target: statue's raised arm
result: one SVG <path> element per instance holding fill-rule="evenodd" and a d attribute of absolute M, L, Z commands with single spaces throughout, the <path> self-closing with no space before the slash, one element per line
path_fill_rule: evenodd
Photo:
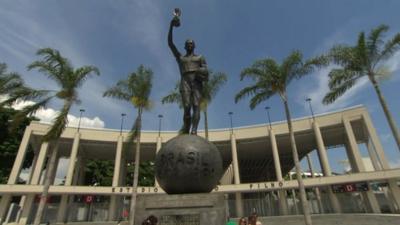
<path fill-rule="evenodd" d="M 168 45 L 176 59 L 179 60 L 181 55 L 181 54 L 178 50 L 173 42 L 173 27 L 178 27 L 180 26 L 180 22 L 179 17 L 181 13 L 179 9 L 175 9 L 174 12 L 174 16 L 170 23 L 170 25 L 168 35 Z"/>

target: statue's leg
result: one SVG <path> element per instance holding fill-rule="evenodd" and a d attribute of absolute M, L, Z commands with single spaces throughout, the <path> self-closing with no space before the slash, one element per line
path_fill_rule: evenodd
<path fill-rule="evenodd" d="M 201 94 L 201 86 L 198 86 L 200 85 L 196 83 L 195 86 L 192 91 L 193 101 L 192 108 L 193 106 L 192 124 L 192 129 L 191 134 L 193 134 L 197 135 L 197 130 L 200 119 L 200 112 Z"/>
<path fill-rule="evenodd" d="M 191 117 L 190 113 L 191 109 L 190 94 L 190 87 L 188 83 L 184 80 L 182 79 L 180 87 L 180 89 L 182 100 L 182 105 L 184 110 L 183 121 L 183 125 L 180 131 L 181 134 L 189 134 L 191 125 Z"/>

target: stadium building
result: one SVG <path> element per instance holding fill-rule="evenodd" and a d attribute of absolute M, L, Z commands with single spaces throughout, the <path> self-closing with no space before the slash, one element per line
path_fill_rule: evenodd
<path fill-rule="evenodd" d="M 315 214 L 356 213 L 376 214 L 383 213 L 400 214 L 400 193 L 399 189 L 400 169 L 390 167 L 380 140 L 366 108 L 361 105 L 337 111 L 293 120 L 293 126 L 300 159 L 308 163 L 307 168 L 303 167 L 303 175 L 311 212 Z M 214 192 L 224 193 L 230 217 L 246 216 L 255 211 L 262 217 L 302 214 L 302 210 L 298 194 L 298 186 L 295 175 L 292 171 L 294 167 L 289 139 L 288 127 L 286 121 L 243 127 L 209 130 L 209 138 L 218 148 L 223 159 L 224 174 Z M 100 221 L 116 221 L 126 218 L 132 187 L 125 185 L 128 179 L 126 165 L 134 161 L 134 148 L 127 149 L 123 147 L 128 133 L 118 130 L 79 128 L 67 127 L 59 142 L 58 158 L 68 162 L 65 178 L 62 184 L 53 184 L 49 190 L 50 196 L 43 221 L 56 222 Z M 45 172 L 45 163 L 52 153 L 53 143 L 42 143 L 41 138 L 48 130 L 50 125 L 33 121 L 26 129 L 7 184 L 0 186 L 0 223 L 12 223 L 24 225 L 32 223 L 38 203 L 37 199 L 43 189 L 43 179 Z M 113 160 L 114 168 L 111 186 L 85 186 L 85 164 L 88 159 Z M 141 162 L 154 161 L 157 152 L 165 142 L 176 136 L 178 132 L 143 131 L 141 141 Z M 331 168 L 332 160 L 329 156 L 339 149 L 345 152 L 351 169 L 346 173 L 333 173 Z M 29 147 L 34 150 L 32 165 L 28 172 L 26 184 L 19 184 L 23 163 Z M 138 194 L 165 194 L 156 182 L 154 187 L 138 187 Z M 318 156 L 319 165 L 312 165 L 310 158 L 312 152 Z M 316 172 L 315 166 L 321 168 L 322 172 Z M 200 131 L 199 136 L 205 136 Z"/>

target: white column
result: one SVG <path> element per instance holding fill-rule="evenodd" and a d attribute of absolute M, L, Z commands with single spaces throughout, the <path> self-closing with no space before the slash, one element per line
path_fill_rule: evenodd
<path fill-rule="evenodd" d="M 377 157 L 382 169 L 387 170 L 385 169 L 390 169 L 389 163 L 387 161 L 385 157 L 384 151 L 381 143 L 373 125 L 371 119 L 368 114 L 369 113 L 364 113 L 362 116 L 364 124 L 371 142 L 375 150 L 375 153 Z"/>
<path fill-rule="evenodd" d="M 377 156 L 375 150 L 374 146 L 370 138 L 368 137 L 365 144 L 366 144 L 369 156 L 373 166 L 375 172 L 376 171 L 382 170 L 382 169 Z"/>
<path fill-rule="evenodd" d="M 282 173 L 281 171 L 281 167 L 278 149 L 277 146 L 276 138 L 274 132 L 272 128 L 268 128 L 271 145 L 272 153 L 274 162 L 276 177 L 278 181 L 283 181 Z M 286 200 L 285 191 L 283 190 L 278 190 L 279 206 L 281 216 L 282 215 L 287 215 L 288 213 L 288 209 Z"/>
<path fill-rule="evenodd" d="M 298 204 L 297 203 L 297 199 L 295 191 L 295 189 L 291 189 L 293 203 L 295 208 L 295 214 L 299 214 Z M 292 180 L 292 173 L 291 175 L 289 171 L 289 180 Z"/>
<path fill-rule="evenodd" d="M 364 124 L 368 134 L 370 140 L 369 145 L 371 145 L 372 144 L 375 151 L 370 150 L 371 146 L 368 146 L 370 156 L 376 154 L 377 159 L 374 161 L 379 161 L 382 170 L 387 170 L 391 169 L 387 160 L 385 156 L 383 148 L 378 136 L 374 127 L 371 119 L 368 113 L 364 113 L 362 116 Z M 396 178 L 391 180 L 388 180 L 388 187 L 393 197 L 392 199 L 388 199 L 389 203 L 391 203 L 393 208 L 396 208 L 396 213 L 400 213 L 400 190 L 397 184 Z M 371 156 L 371 160 L 374 160 L 372 157 Z M 376 162 L 374 163 L 377 164 Z"/>
<path fill-rule="evenodd" d="M 325 146 L 320 129 L 318 123 L 314 119 L 313 123 L 313 127 L 315 138 L 317 143 L 317 147 L 320 164 L 323 172 L 324 176 L 330 176 L 332 175 L 331 168 L 329 164 L 327 153 Z M 327 186 L 327 191 L 331 204 L 334 213 L 340 213 L 341 209 L 339 201 L 337 197 L 333 192 L 331 186 Z"/>
<path fill-rule="evenodd" d="M 43 168 L 45 163 L 49 145 L 47 142 L 43 142 L 41 146 L 36 164 L 35 166 L 30 184 L 33 185 L 38 185 L 41 177 Z M 24 206 L 23 206 L 20 219 L 18 224 L 21 225 L 26 225 L 28 220 L 29 215 L 31 212 L 32 208 L 32 204 L 34 200 L 35 194 L 30 194 L 32 195 L 27 195 Z"/>
<path fill-rule="evenodd" d="M 156 142 L 157 143 L 156 148 L 156 155 L 157 155 L 162 146 L 162 138 L 159 136 L 158 135 Z M 155 179 L 155 186 L 158 187 L 159 187 L 159 184 L 156 178 Z"/>
<path fill-rule="evenodd" d="M 234 174 L 234 184 L 240 184 L 240 177 L 238 161 L 237 150 L 236 139 L 234 134 L 232 132 L 231 137 L 231 146 L 232 162 Z M 235 200 L 237 216 L 240 217 L 244 216 L 243 215 L 243 209 L 242 198 L 241 193 L 235 193 L 236 201 Z"/>
<path fill-rule="evenodd" d="M 71 151 L 70 156 L 66 179 L 65 182 L 65 186 L 71 186 L 73 179 L 75 167 L 76 164 L 78 151 L 79 147 L 80 138 L 80 134 L 81 133 L 77 132 L 74 137 Z M 62 195 L 61 198 L 60 204 L 57 216 L 57 221 L 60 222 L 66 222 L 66 214 L 68 202 L 71 196 L 67 195 Z"/>
<path fill-rule="evenodd" d="M 114 164 L 114 172 L 113 176 L 112 187 L 116 187 L 120 185 L 121 164 L 122 156 L 123 141 L 123 137 L 121 134 L 118 138 L 117 142 L 117 146 Z M 110 197 L 109 216 L 108 220 L 110 221 L 114 221 L 117 219 L 116 216 L 117 203 L 119 198 L 118 196 L 113 195 Z"/>
<path fill-rule="evenodd" d="M 348 147 L 347 151 L 349 155 L 349 159 L 351 158 L 353 162 L 351 166 L 353 171 L 356 172 L 364 172 L 366 171 L 364 165 L 362 161 L 362 157 L 359 150 L 355 137 L 352 127 L 349 120 L 348 119 L 344 117 L 343 122 L 347 138 L 348 143 Z M 375 213 L 381 213 L 380 207 L 375 195 L 369 184 L 369 190 L 365 192 L 361 192 L 366 198 L 372 212 Z"/>
<path fill-rule="evenodd" d="M 79 167 L 80 167 L 79 171 L 79 175 L 78 184 L 83 185 L 85 182 L 85 172 L 86 162 L 86 158 L 83 156 L 81 156 L 79 163 Z"/>
<path fill-rule="evenodd" d="M 74 170 L 74 174 L 72 184 L 74 186 L 79 186 L 79 175 L 82 168 L 80 166 L 81 158 L 78 154 L 76 162 L 76 169 Z"/>
<path fill-rule="evenodd" d="M 320 192 L 319 187 L 315 187 L 314 189 L 318 204 L 318 206 L 320 213 L 324 213 L 324 208 L 322 203 L 321 196 Z M 312 162 L 311 159 L 310 154 L 307 154 L 306 156 L 309 168 L 311 175 L 312 178 L 315 178 L 315 175 Z"/>
<path fill-rule="evenodd" d="M 14 184 L 17 182 L 25 157 L 26 153 L 29 143 L 30 138 L 32 133 L 32 129 L 29 127 L 26 128 L 26 129 L 23 137 L 20 144 L 16 158 L 8 180 L 8 184 Z"/>
<path fill-rule="evenodd" d="M 20 173 L 29 143 L 32 132 L 32 129 L 28 126 L 25 130 L 24 134 L 19 147 L 9 178 L 7 184 L 16 184 L 18 178 Z M 0 225 L 5 220 L 6 214 L 8 210 L 10 202 L 12 196 L 10 195 L 3 195 L 0 202 Z"/>
<path fill-rule="evenodd" d="M 31 168 L 29 172 L 29 177 L 26 183 L 28 186 L 31 182 L 34 171 L 34 169 L 36 165 L 38 158 L 39 151 L 35 151 L 33 160 L 31 166 Z M 22 195 L 19 203 L 20 209 L 17 214 L 16 219 L 16 221 L 18 221 L 21 215 L 22 210 L 21 210 L 25 203 L 27 195 Z"/>

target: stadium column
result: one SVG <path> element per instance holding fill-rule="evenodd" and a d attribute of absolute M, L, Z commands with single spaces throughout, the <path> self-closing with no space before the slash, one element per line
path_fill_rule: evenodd
<path fill-rule="evenodd" d="M 236 184 L 240 184 L 240 177 L 237 152 L 236 138 L 234 134 L 232 132 L 231 134 L 231 146 L 232 162 L 234 174 L 234 183 Z M 242 217 L 243 215 L 243 208 L 242 197 L 240 192 L 235 193 L 236 202 L 235 200 L 236 207 L 237 217 Z"/>
<path fill-rule="evenodd" d="M 121 165 L 122 158 L 123 140 L 123 136 L 119 135 L 117 143 L 116 155 L 115 156 L 114 171 L 112 185 L 112 187 L 116 187 L 120 185 Z M 109 216 L 108 220 L 110 221 L 114 221 L 119 218 L 116 218 L 117 204 L 120 197 L 115 195 L 111 195 L 110 200 L 109 212 Z"/>
<path fill-rule="evenodd" d="M 296 193 L 294 189 L 291 189 L 292 198 L 295 211 L 295 214 L 299 214 L 299 210 L 297 200 Z M 292 175 L 289 171 L 289 179 L 290 181 L 294 178 L 292 178 Z"/>
<path fill-rule="evenodd" d="M 385 156 L 383 148 L 375 129 L 372 123 L 372 121 L 368 113 L 364 112 L 362 116 L 365 127 L 369 136 L 369 140 L 367 144 L 369 153 L 375 169 L 387 170 L 391 169 L 387 160 Z M 387 199 L 393 206 L 391 206 L 397 210 L 393 213 L 400 213 L 400 191 L 396 179 L 389 179 L 388 182 L 388 187 L 392 195 L 392 199 Z M 380 168 L 379 166 L 380 163 Z"/>
<path fill-rule="evenodd" d="M 271 144 L 273 157 L 274 163 L 275 168 L 276 178 L 279 181 L 283 181 L 282 173 L 281 171 L 281 167 L 278 149 L 277 146 L 276 138 L 274 132 L 271 127 L 268 130 Z M 284 190 L 278 190 L 280 215 L 287 215 L 288 213 L 288 208 L 286 200 L 285 192 L 287 192 Z"/>
<path fill-rule="evenodd" d="M 71 186 L 73 179 L 75 166 L 76 164 L 79 147 L 80 137 L 81 136 L 78 130 L 75 134 L 71 151 L 70 156 L 67 173 L 65 182 L 64 186 Z M 61 198 L 60 205 L 58 211 L 57 218 L 57 222 L 64 223 L 66 222 L 66 213 L 68 204 L 70 197 L 69 195 L 62 195 Z"/>
<path fill-rule="evenodd" d="M 325 146 L 320 129 L 320 128 L 316 120 L 314 120 L 313 123 L 313 127 L 315 138 L 317 143 L 317 147 L 320 164 L 323 172 L 324 176 L 331 176 L 332 174 L 328 159 L 327 152 Z M 334 194 L 331 186 L 327 186 L 327 191 L 331 204 L 334 213 L 340 213 L 341 209 L 339 201 L 336 195 Z"/>
<path fill-rule="evenodd" d="M 7 184 L 16 184 L 19 177 L 20 172 L 22 168 L 23 163 L 28 147 L 32 133 L 32 129 L 28 126 L 25 130 L 24 134 L 15 159 Z M 8 194 L 7 195 L 3 195 L 0 202 L 0 225 L 4 222 L 9 206 L 12 195 Z"/>
<path fill-rule="evenodd" d="M 161 148 L 162 146 L 162 139 L 159 135 L 156 140 L 156 156 L 157 154 Z M 159 185 L 155 176 L 155 187 L 159 187 Z"/>
<path fill-rule="evenodd" d="M 345 131 L 347 138 L 346 152 L 347 152 L 351 166 L 353 172 L 364 172 L 366 171 L 362 160 L 362 157 L 359 150 L 352 127 L 350 120 L 346 117 L 343 117 L 343 123 L 345 130 Z M 376 213 L 381 213 L 380 207 L 375 195 L 372 190 L 370 184 L 368 184 L 369 188 L 369 190 L 365 192 L 361 192 L 365 200 L 366 199 L 369 205 L 371 212 Z"/>
<path fill-rule="evenodd" d="M 319 187 L 314 187 L 316 197 L 318 205 L 319 211 L 319 213 L 324 213 L 324 208 L 322 203 L 320 191 Z M 307 154 L 306 156 L 309 168 L 311 175 L 312 178 L 315 178 L 315 175 L 312 162 L 310 155 L 311 154 Z"/>
<path fill-rule="evenodd" d="M 27 181 L 26 184 L 30 184 L 31 182 L 34 171 L 34 169 L 36 165 L 38 158 L 39 150 L 41 149 L 37 150 L 35 148 L 34 153 L 34 157 L 32 162 L 30 171 L 29 172 L 29 176 Z M 19 203 L 19 207 L 22 208 L 25 203 L 26 199 L 26 195 L 22 195 Z M 21 215 L 21 210 L 19 210 L 16 217 L 16 221 L 18 221 Z"/>
<path fill-rule="evenodd" d="M 36 164 L 34 168 L 33 167 L 33 172 L 31 180 L 30 185 L 37 185 L 39 184 L 42 173 L 43 168 L 45 163 L 48 151 L 49 146 L 48 142 L 44 142 L 41 146 Z M 27 195 L 24 205 L 23 204 L 21 215 L 18 224 L 21 225 L 26 225 L 30 214 L 32 209 L 32 204 L 35 198 L 35 194 L 29 194 L 31 195 Z"/>
<path fill-rule="evenodd" d="M 37 163 L 40 150 L 41 149 L 37 150 L 34 146 L 34 156 L 29 173 L 29 176 L 27 181 L 26 182 L 27 185 L 31 183 L 34 171 L 35 168 Z M 22 209 L 25 204 L 27 196 L 28 195 L 22 195 L 20 200 L 19 205 L 20 209 Z M 15 222 L 16 221 L 18 221 L 20 219 L 22 211 L 20 210 L 19 210 L 17 214 Z"/>

